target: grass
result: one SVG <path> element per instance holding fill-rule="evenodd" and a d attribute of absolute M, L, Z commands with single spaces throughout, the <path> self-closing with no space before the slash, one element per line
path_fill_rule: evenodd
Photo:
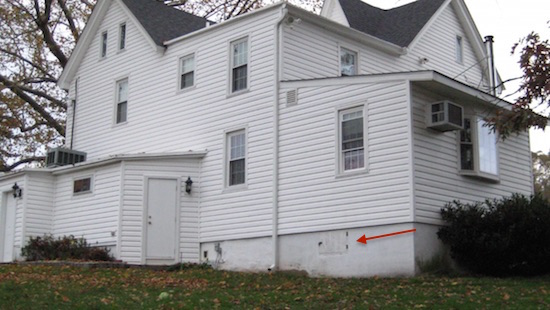
<path fill-rule="evenodd" d="M 134 268 L 120 269 L 88 269 L 76 267 L 61 266 L 0 265 L 0 309 L 170 309 L 174 308 L 197 309 L 233 308 L 252 309 L 408 309 L 416 308 L 505 309 L 550 309 L 550 277 L 500 279 L 494 278 L 428 276 L 393 279 L 380 278 L 358 279 L 311 278 L 302 275 L 287 273 L 266 274 L 230 272 L 196 268 L 173 271 L 158 271 Z"/>

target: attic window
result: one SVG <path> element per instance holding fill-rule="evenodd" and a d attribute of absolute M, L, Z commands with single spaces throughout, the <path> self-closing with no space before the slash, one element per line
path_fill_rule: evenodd
<path fill-rule="evenodd" d="M 183 89 L 191 87 L 194 85 L 194 79 L 195 63 L 194 54 L 190 54 L 180 59 L 180 89 Z"/>
<path fill-rule="evenodd" d="M 101 52 L 100 54 L 101 58 L 105 58 L 107 54 L 107 43 L 108 35 L 107 31 L 106 31 L 102 33 L 101 38 Z"/>
<path fill-rule="evenodd" d="M 248 89 L 248 41 L 247 37 L 242 39 L 238 40 L 231 43 L 231 91 L 236 92 Z"/>
<path fill-rule="evenodd" d="M 463 38 L 460 36 L 456 36 L 456 61 L 459 63 L 463 63 Z"/>
<path fill-rule="evenodd" d="M 123 50 L 125 49 L 126 41 L 126 24 L 124 23 L 119 25 L 119 50 Z"/>
<path fill-rule="evenodd" d="M 351 50 L 341 47 L 340 50 L 340 70 L 341 76 L 347 76 L 356 75 L 357 73 L 357 53 Z"/>

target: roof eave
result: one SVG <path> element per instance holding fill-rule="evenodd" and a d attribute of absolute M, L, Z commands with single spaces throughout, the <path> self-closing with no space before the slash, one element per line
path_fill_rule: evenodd
<path fill-rule="evenodd" d="M 184 159 L 199 159 L 204 157 L 207 153 L 206 149 L 205 151 L 192 151 L 173 153 L 151 153 L 129 154 L 112 155 L 112 156 L 91 161 L 87 161 L 71 165 L 58 167 L 51 170 L 53 175 L 57 175 L 64 174 L 96 167 L 103 166 L 120 162 L 125 161 L 152 160 Z"/>

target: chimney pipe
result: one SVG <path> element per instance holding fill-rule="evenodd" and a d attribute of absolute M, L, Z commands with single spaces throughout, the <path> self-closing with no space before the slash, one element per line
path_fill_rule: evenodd
<path fill-rule="evenodd" d="M 485 41 L 484 41 L 486 48 L 487 56 L 489 81 L 490 93 L 495 96 L 497 95 L 497 86 L 496 71 L 494 63 L 494 51 L 493 49 L 494 37 L 490 35 L 485 37 Z"/>

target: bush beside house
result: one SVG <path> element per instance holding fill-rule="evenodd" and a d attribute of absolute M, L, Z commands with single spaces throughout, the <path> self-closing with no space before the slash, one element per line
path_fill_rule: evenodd
<path fill-rule="evenodd" d="M 550 203 L 539 195 L 528 197 L 514 193 L 511 197 L 486 201 L 482 203 L 464 204 L 458 201 L 449 204 L 441 210 L 442 219 L 449 225 L 439 228 L 438 237 L 450 247 L 451 255 L 459 265 L 470 271 L 481 274 L 497 276 L 521 275 L 526 276 L 550 273 Z"/>
<path fill-rule="evenodd" d="M 86 239 L 82 238 L 76 238 L 72 235 L 55 238 L 51 235 L 45 235 L 42 237 L 31 237 L 26 246 L 22 248 L 22 255 L 29 261 L 52 260 L 75 260 L 98 261 L 113 261 L 114 259 L 111 255 L 109 249 L 98 247 L 93 247 L 86 242 Z"/>

